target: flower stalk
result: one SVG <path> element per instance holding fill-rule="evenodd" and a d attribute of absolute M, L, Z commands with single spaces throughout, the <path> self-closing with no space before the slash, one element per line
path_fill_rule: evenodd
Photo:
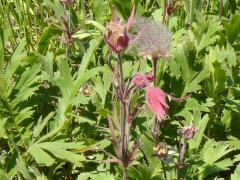
<path fill-rule="evenodd" d="M 68 64 L 69 62 L 69 53 L 70 47 L 73 42 L 73 38 L 72 36 L 74 32 L 71 26 L 71 6 L 74 2 L 74 0 L 63 0 L 61 1 L 64 9 L 64 17 L 61 18 L 63 31 L 64 32 L 63 36 L 63 41 L 66 46 L 66 60 Z"/>
<path fill-rule="evenodd" d="M 135 109 L 131 114 L 130 109 L 130 104 L 131 94 L 136 86 L 131 86 L 131 77 L 127 84 L 124 78 L 124 74 L 122 54 L 128 46 L 129 39 L 128 34 L 129 29 L 133 21 L 133 17 L 135 12 L 134 6 L 128 21 L 125 25 L 121 22 L 115 14 L 114 15 L 113 21 L 109 23 L 106 27 L 106 32 L 104 36 L 104 39 L 110 50 L 108 58 L 108 62 L 109 68 L 112 72 L 113 76 L 112 83 L 113 89 L 113 97 L 117 98 L 116 104 L 113 107 L 113 114 L 118 114 L 120 127 L 120 137 L 115 136 L 114 127 L 112 122 L 113 118 L 111 116 L 108 118 L 109 122 L 109 127 L 111 138 L 112 143 L 115 151 L 116 156 L 112 156 L 113 158 L 104 162 L 113 162 L 117 163 L 122 166 L 123 170 L 123 180 L 128 180 L 128 168 L 131 163 L 134 159 L 140 145 L 139 140 L 135 142 L 131 150 L 129 145 L 130 139 L 130 128 L 133 120 L 136 116 L 138 114 L 139 108 Z M 112 57 L 114 52 L 117 56 L 117 66 L 113 66 L 111 62 Z M 120 105 L 120 109 L 116 108 L 118 103 Z"/>

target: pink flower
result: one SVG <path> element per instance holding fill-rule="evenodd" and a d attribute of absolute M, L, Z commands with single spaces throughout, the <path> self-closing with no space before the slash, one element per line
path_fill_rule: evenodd
<path fill-rule="evenodd" d="M 124 51 L 128 46 L 129 41 L 128 32 L 130 28 L 133 23 L 133 20 L 135 12 L 135 7 L 133 7 L 133 9 L 126 25 L 125 25 L 120 21 L 119 21 L 118 17 L 115 16 L 113 21 L 106 25 L 106 32 L 104 36 L 104 39 L 107 44 L 112 51 L 118 53 L 120 53 Z"/>
<path fill-rule="evenodd" d="M 152 82 L 154 78 L 153 77 L 150 73 L 145 73 L 147 74 L 137 74 L 133 76 L 132 83 L 136 86 L 141 89 L 141 88 L 145 88 L 149 83 L 150 82 Z"/>
<path fill-rule="evenodd" d="M 154 87 L 150 87 L 147 91 L 145 96 L 146 100 L 146 103 L 149 109 L 151 109 L 152 112 L 156 114 L 158 120 L 160 121 L 164 120 L 167 114 L 168 109 L 169 107 L 166 102 L 166 95 L 161 89 Z"/>

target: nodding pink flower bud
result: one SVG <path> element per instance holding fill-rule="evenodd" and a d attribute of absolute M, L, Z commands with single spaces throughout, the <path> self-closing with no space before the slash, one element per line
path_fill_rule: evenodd
<path fill-rule="evenodd" d="M 107 44 L 112 51 L 116 53 L 122 53 L 128 46 L 129 41 L 128 32 L 130 28 L 133 23 L 133 20 L 135 12 L 135 5 L 128 20 L 127 24 L 124 24 L 120 21 L 119 21 L 118 17 L 115 16 L 113 21 L 112 21 L 106 25 L 106 32 L 104 36 L 104 39 Z"/>
<path fill-rule="evenodd" d="M 166 102 L 166 95 L 161 89 L 154 87 L 149 87 L 147 91 L 145 96 L 146 102 L 147 105 L 149 109 L 151 109 L 152 112 L 156 114 L 157 118 L 160 122 L 164 120 L 167 114 L 168 109 L 169 107 Z"/>
<path fill-rule="evenodd" d="M 132 83 L 136 86 L 141 89 L 146 87 L 149 83 L 153 81 L 154 78 L 153 77 L 150 73 L 147 73 L 143 75 L 141 74 L 137 74 L 133 76 Z"/>
<path fill-rule="evenodd" d="M 179 134 L 181 134 L 183 138 L 187 140 L 192 139 L 198 130 L 198 129 L 192 122 L 189 126 L 183 127 L 184 128 L 180 129 Z"/>

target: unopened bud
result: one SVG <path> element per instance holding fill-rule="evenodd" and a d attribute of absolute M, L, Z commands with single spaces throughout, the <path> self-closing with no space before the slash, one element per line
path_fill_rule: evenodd
<path fill-rule="evenodd" d="M 198 129 L 192 122 L 189 126 L 183 127 L 183 128 L 179 130 L 179 134 L 185 139 L 187 140 L 192 139 L 198 130 Z"/>

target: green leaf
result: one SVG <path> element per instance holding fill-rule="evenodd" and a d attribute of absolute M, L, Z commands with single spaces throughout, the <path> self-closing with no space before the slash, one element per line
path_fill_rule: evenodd
<path fill-rule="evenodd" d="M 0 138 L 5 138 L 6 140 L 7 136 L 7 133 L 5 127 L 5 123 L 6 125 L 7 118 L 2 118 L 0 115 Z"/>
<path fill-rule="evenodd" d="M 111 85 L 111 73 L 108 67 L 106 66 L 104 66 L 102 70 L 103 72 L 103 77 L 101 77 L 99 76 L 93 79 L 93 82 L 95 86 L 95 90 L 98 95 L 100 96 L 101 100 L 101 102 L 103 106 L 104 107 L 106 99 L 109 89 Z"/>
<path fill-rule="evenodd" d="M 8 87 L 8 83 L 9 83 L 13 75 L 19 66 L 22 60 L 26 55 L 25 46 L 26 46 L 26 42 L 25 40 L 21 40 L 21 41 L 17 48 L 14 52 L 9 63 L 8 64 L 6 69 L 5 72 L 4 78 L 3 78 L 5 83 L 4 86 L 4 87 Z"/>
<path fill-rule="evenodd" d="M 226 141 L 227 143 L 228 144 L 233 148 L 236 150 L 240 150 L 240 143 L 239 139 L 232 136 L 229 136 L 228 139 L 230 140 Z"/>
<path fill-rule="evenodd" d="M 216 52 L 211 48 L 208 56 L 206 59 L 206 65 L 210 74 L 209 78 L 207 79 L 205 85 L 208 96 L 214 98 L 225 90 L 225 86 L 227 79 L 226 73 L 222 66 L 217 60 Z"/>
<path fill-rule="evenodd" d="M 225 27 L 227 38 L 228 36 L 228 40 L 232 45 L 238 38 L 236 37 L 238 37 L 240 30 L 240 15 L 238 14 L 236 14 L 232 16 L 230 22 L 225 24 L 226 28 Z"/>
<path fill-rule="evenodd" d="M 199 52 L 205 49 L 209 46 L 213 44 L 219 39 L 219 35 L 217 34 L 218 30 L 219 32 L 221 27 L 220 24 L 221 22 L 216 19 L 207 19 L 207 21 L 203 15 L 199 12 L 198 13 L 197 20 L 199 21 L 195 24 L 194 25 L 194 31 L 193 31 L 198 44 L 196 44 L 197 48 L 197 54 L 199 54 Z"/>
<path fill-rule="evenodd" d="M 37 54 L 39 58 L 42 63 L 44 69 L 50 77 L 53 77 L 53 53 L 48 51 L 46 54 L 46 56 L 42 56 L 41 54 Z"/>
<path fill-rule="evenodd" d="M 238 164 L 234 172 L 234 174 L 231 174 L 231 180 L 239 180 L 240 178 L 240 164 Z"/>
<path fill-rule="evenodd" d="M 95 68 L 94 69 L 96 70 L 92 70 L 96 72 L 94 73 L 90 70 L 88 71 L 87 72 L 87 68 L 91 61 L 92 60 L 95 58 L 95 52 L 100 44 L 102 40 L 102 36 L 101 38 L 91 40 L 90 42 L 90 46 L 87 51 L 86 54 L 84 54 L 80 67 L 80 69 L 78 71 L 77 78 L 74 82 L 74 87 L 72 92 L 72 96 L 75 96 L 79 90 L 81 85 L 86 81 L 92 77 L 96 75 L 94 74 L 96 73 L 98 73 L 99 69 Z M 92 76 L 93 73 L 94 75 Z"/>
<path fill-rule="evenodd" d="M 10 180 L 10 178 L 8 178 L 7 174 L 0 169 L 0 179 L 3 180 Z"/>
<path fill-rule="evenodd" d="M 72 99 L 70 103 L 75 106 L 77 106 L 81 104 L 81 105 L 85 105 L 89 103 L 89 98 L 85 96 L 82 95 L 78 95 Z"/>
<path fill-rule="evenodd" d="M 53 2 L 49 0 L 44 0 L 43 4 L 42 5 L 47 7 L 51 9 L 55 12 L 57 17 L 60 19 L 62 17 L 64 17 L 64 10 L 60 3 L 60 1 L 56 0 L 53 1 Z"/>
<path fill-rule="evenodd" d="M 29 148 L 29 152 L 34 158 L 37 164 L 42 165 L 50 166 L 53 165 L 53 164 L 55 161 L 50 155 L 40 148 L 36 146 L 33 146 Z"/>
<path fill-rule="evenodd" d="M 228 158 L 214 164 L 208 164 L 203 167 L 200 168 L 200 174 L 201 172 L 200 179 L 206 179 L 206 177 L 220 172 L 223 171 L 229 170 L 230 166 L 234 165 L 232 160 Z"/>
<path fill-rule="evenodd" d="M 223 114 L 221 118 L 221 122 L 227 132 L 229 129 L 230 129 L 232 116 L 232 111 L 225 109 L 223 110 Z"/>
<path fill-rule="evenodd" d="M 29 118 L 31 118 L 32 114 L 33 116 L 34 110 L 33 112 L 32 107 L 27 107 L 25 108 L 18 112 L 18 113 L 15 118 L 15 122 L 18 124 L 19 124 L 23 121 Z"/>
<path fill-rule="evenodd" d="M 102 40 L 102 36 L 101 38 L 91 40 L 89 43 L 89 48 L 86 53 L 83 57 L 82 61 L 80 65 L 80 69 L 78 71 L 78 79 L 80 76 L 84 76 L 84 73 L 86 70 L 92 59 L 93 60 L 95 57 L 95 52 L 97 49 Z"/>
<path fill-rule="evenodd" d="M 43 130 L 47 125 L 50 119 L 53 117 L 54 113 L 55 112 L 53 112 L 49 113 L 42 121 L 42 118 L 40 117 L 37 124 L 34 128 L 33 135 L 34 138 L 37 138 Z"/>
<path fill-rule="evenodd" d="M 79 176 L 78 174 L 77 180 L 88 180 L 90 176 L 90 173 L 86 173 L 85 172 L 81 173 Z"/>
<path fill-rule="evenodd" d="M 204 160 L 207 164 L 212 164 L 214 163 L 225 156 L 226 155 L 234 149 L 230 148 L 228 144 L 214 141 L 215 140 L 208 140 L 205 144 L 202 150 L 202 156 Z"/>
<path fill-rule="evenodd" d="M 40 40 L 38 44 L 38 51 L 40 54 L 44 54 L 48 48 L 48 47 L 50 43 L 51 39 L 57 35 L 60 35 L 61 31 L 52 25 L 48 26 L 50 27 L 47 27 L 41 35 Z"/>
<path fill-rule="evenodd" d="M 4 65 L 4 47 L 3 42 L 1 36 L 0 37 L 0 84 L 2 84 L 3 80 Z M 0 92 L 2 89 L 1 90 L 2 86 L 0 85 Z"/>
<path fill-rule="evenodd" d="M 208 115 L 205 115 L 200 121 L 196 121 L 196 118 L 194 122 L 197 124 L 195 124 L 199 130 L 198 131 L 192 140 L 189 141 L 189 149 L 197 149 L 199 148 L 203 138 L 204 133 L 208 123 L 209 119 Z"/>
<path fill-rule="evenodd" d="M 87 24 L 92 25 L 98 29 L 98 31 L 99 29 L 101 33 L 105 33 L 105 27 L 103 25 L 96 21 L 90 20 L 88 20 L 83 23 Z"/>
<path fill-rule="evenodd" d="M 83 143 L 70 143 L 52 142 L 46 142 L 38 144 L 38 148 L 39 147 L 48 151 L 54 156 L 60 159 L 71 162 L 75 164 L 79 164 L 82 161 L 86 161 L 85 156 L 78 154 L 72 152 L 67 150 L 68 149 L 74 149 L 83 147 L 82 144 Z"/>
<path fill-rule="evenodd" d="M 184 81 L 184 82 L 188 82 L 190 79 L 190 71 L 187 58 L 186 56 L 182 45 L 179 45 L 178 48 L 174 49 L 174 52 L 173 52 L 176 63 L 180 66 L 181 72 L 181 76 Z"/>
<path fill-rule="evenodd" d="M 113 3 L 115 7 L 118 7 L 116 8 L 120 11 L 124 18 L 128 18 L 131 12 L 132 6 L 132 1 L 128 0 L 112 0 Z"/>
<path fill-rule="evenodd" d="M 97 21 L 99 22 L 103 22 L 106 18 L 106 13 L 108 6 L 108 2 L 104 0 L 94 0 L 93 5 L 93 12 Z"/>
<path fill-rule="evenodd" d="M 73 86 L 73 78 L 71 74 L 71 70 L 67 62 L 63 59 L 61 59 L 57 64 L 59 69 L 60 75 L 61 76 L 55 79 L 55 83 L 60 89 L 62 95 L 62 99 L 68 101 L 70 100 L 72 88 Z"/>
<path fill-rule="evenodd" d="M 87 123 L 91 125 L 96 124 L 96 121 L 93 120 L 88 118 L 76 115 L 72 114 L 70 115 L 76 119 L 74 120 L 80 124 L 85 123 Z"/>
<path fill-rule="evenodd" d="M 183 95 L 186 95 L 188 93 L 195 92 L 200 89 L 201 89 L 201 87 L 199 83 L 201 82 L 209 76 L 209 73 L 207 68 L 204 68 L 191 82 L 187 84 L 184 90 L 184 91 Z"/>
<path fill-rule="evenodd" d="M 38 65 L 34 65 L 30 68 L 26 68 L 25 72 L 22 74 L 20 79 L 14 88 L 14 90 L 18 91 L 17 92 L 16 97 L 11 103 L 13 109 L 14 108 L 21 102 L 24 101 L 34 94 L 34 90 L 35 92 L 38 88 L 38 86 L 32 87 L 31 86 L 38 81 L 41 77 L 41 76 L 37 74 L 41 71 L 40 70 L 41 65 L 39 63 Z"/>
<path fill-rule="evenodd" d="M 21 157 L 20 156 L 18 160 L 17 158 L 17 167 L 18 169 L 22 174 L 25 179 L 32 180 L 34 179 L 32 175 L 30 174 L 28 169 L 25 164 L 25 163 Z"/>
<path fill-rule="evenodd" d="M 66 142 L 57 141 L 53 142 L 46 142 L 38 144 L 39 145 L 42 147 L 54 147 L 58 149 L 79 149 L 84 148 L 86 147 L 83 142 Z"/>

